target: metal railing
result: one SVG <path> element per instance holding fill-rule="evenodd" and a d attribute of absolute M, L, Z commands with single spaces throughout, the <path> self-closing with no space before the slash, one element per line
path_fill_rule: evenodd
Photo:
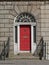
<path fill-rule="evenodd" d="M 0 55 L 0 60 L 6 60 L 4 59 L 9 57 L 9 43 L 10 39 L 9 36 L 7 41 L 6 45 L 4 40 L 4 46 L 3 44 L 4 47 L 1 52 Z"/>
<path fill-rule="evenodd" d="M 43 36 L 40 40 L 39 44 L 37 46 L 37 50 L 38 50 L 37 54 L 38 54 L 40 60 L 42 60 L 42 58 L 46 59 L 46 43 L 44 43 Z"/>

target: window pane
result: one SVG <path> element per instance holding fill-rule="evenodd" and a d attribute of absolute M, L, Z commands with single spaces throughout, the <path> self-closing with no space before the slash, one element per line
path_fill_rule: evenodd
<path fill-rule="evenodd" d="M 36 22 L 34 15 L 31 14 L 26 12 L 22 12 L 24 13 L 20 13 L 17 17 L 16 21 L 14 22 Z"/>
<path fill-rule="evenodd" d="M 34 43 L 36 43 L 36 26 L 34 26 Z"/>
<path fill-rule="evenodd" d="M 15 43 L 17 43 L 17 33 L 18 29 L 17 31 L 17 26 L 15 26 Z"/>

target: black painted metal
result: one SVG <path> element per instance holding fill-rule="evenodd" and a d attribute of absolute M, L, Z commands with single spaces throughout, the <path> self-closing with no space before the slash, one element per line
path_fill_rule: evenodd
<path fill-rule="evenodd" d="M 9 57 L 9 43 L 10 39 L 9 36 L 7 41 L 6 45 L 4 40 L 4 46 L 3 44 L 4 48 L 3 47 L 2 52 L 0 54 L 0 60 L 6 60 L 4 59 Z"/>
<path fill-rule="evenodd" d="M 43 36 L 40 40 L 40 41 L 37 47 L 38 53 L 37 53 L 39 57 L 40 60 L 42 60 L 42 58 L 46 59 L 46 43 L 44 43 Z"/>
<path fill-rule="evenodd" d="M 46 59 L 46 42 L 44 45 L 44 59 Z"/>

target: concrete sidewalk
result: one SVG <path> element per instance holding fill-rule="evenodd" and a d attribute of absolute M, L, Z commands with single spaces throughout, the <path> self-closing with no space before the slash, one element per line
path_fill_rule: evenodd
<path fill-rule="evenodd" d="M 0 65 L 49 65 L 49 61 L 43 60 L 7 60 L 3 61 L 0 61 Z"/>

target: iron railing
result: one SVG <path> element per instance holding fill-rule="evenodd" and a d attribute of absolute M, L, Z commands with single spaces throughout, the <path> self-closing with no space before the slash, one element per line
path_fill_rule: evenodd
<path fill-rule="evenodd" d="M 3 44 L 4 47 L 1 52 L 0 55 L 0 60 L 6 60 L 4 59 L 9 57 L 9 43 L 10 39 L 9 36 L 7 41 L 6 45 L 4 40 L 4 46 Z"/>
<path fill-rule="evenodd" d="M 42 58 L 46 59 L 46 43 L 44 43 L 43 36 L 40 40 L 39 44 L 37 46 L 37 51 L 38 49 L 37 53 L 39 57 L 40 60 L 42 60 Z"/>

